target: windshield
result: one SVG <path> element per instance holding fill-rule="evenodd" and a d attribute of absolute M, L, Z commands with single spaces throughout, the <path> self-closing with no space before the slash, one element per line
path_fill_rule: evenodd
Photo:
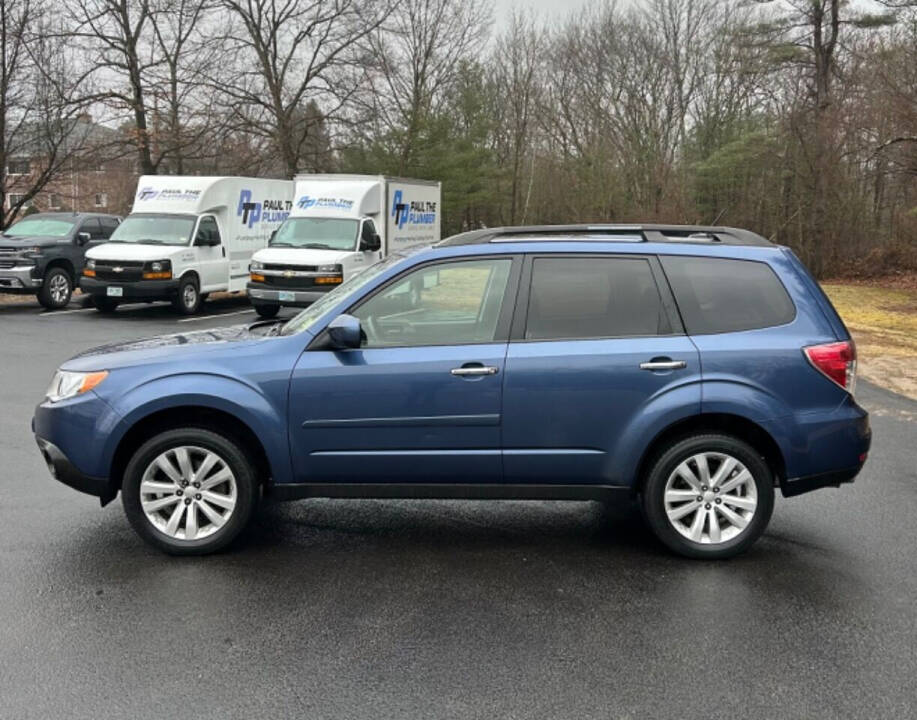
<path fill-rule="evenodd" d="M 343 251 L 355 250 L 360 220 L 352 219 L 298 217 L 287 219 L 270 242 L 270 246 L 324 249 Z"/>
<path fill-rule="evenodd" d="M 131 214 L 122 222 L 112 234 L 109 242 L 118 243 L 184 245 L 189 244 L 196 218 L 192 216 L 182 216 L 158 214 Z"/>
<path fill-rule="evenodd" d="M 283 325 L 282 335 L 292 335 L 306 330 L 329 309 L 347 296 L 357 291 L 393 265 L 404 259 L 403 255 L 393 254 L 352 277 L 329 292 Z"/>
<path fill-rule="evenodd" d="M 5 235 L 13 237 L 35 236 L 56 237 L 62 237 L 68 234 L 74 224 L 74 220 L 58 218 L 30 218 L 19 221 L 5 231 Z"/>

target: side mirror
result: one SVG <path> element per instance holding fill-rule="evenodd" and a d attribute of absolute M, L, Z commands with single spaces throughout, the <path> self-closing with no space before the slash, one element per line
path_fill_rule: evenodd
<path fill-rule="evenodd" d="M 378 233 L 374 233 L 368 237 L 364 235 L 361 239 L 360 246 L 360 251 L 369 251 L 374 252 L 381 249 L 381 237 Z"/>
<path fill-rule="evenodd" d="M 334 350 L 343 350 L 356 349 L 360 348 L 362 340 L 362 330 L 360 320 L 350 315 L 342 314 L 329 323 L 328 328 L 329 343 Z"/>
<path fill-rule="evenodd" d="M 81 246 L 85 245 L 91 241 L 91 234 L 88 232 L 78 232 L 77 237 L 77 243 Z"/>

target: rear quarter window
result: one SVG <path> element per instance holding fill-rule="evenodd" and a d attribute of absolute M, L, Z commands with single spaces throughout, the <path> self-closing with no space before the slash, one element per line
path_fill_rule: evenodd
<path fill-rule="evenodd" d="M 688 334 L 713 334 L 765 328 L 784 324 L 794 320 L 796 309 L 785 288 L 771 267 L 764 262 L 719 258 L 708 258 L 685 256 L 660 256 L 660 260 L 673 291 Z"/>

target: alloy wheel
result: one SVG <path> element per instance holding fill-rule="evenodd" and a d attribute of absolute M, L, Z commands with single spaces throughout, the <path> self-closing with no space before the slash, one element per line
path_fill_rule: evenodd
<path fill-rule="evenodd" d="M 236 506 L 237 498 L 237 486 L 235 476 L 226 461 L 213 451 L 195 446 L 180 446 L 164 451 L 153 460 L 144 472 L 140 486 L 140 502 L 147 520 L 159 531 L 171 538 L 182 540 L 199 540 L 214 534 L 228 522 Z"/>
<path fill-rule="evenodd" d="M 693 455 L 682 462 L 671 472 L 667 480 L 664 493 L 665 512 L 670 523 L 682 536 L 696 543 L 715 545 L 735 539 L 745 531 L 754 516 L 757 506 L 757 490 L 754 478 L 744 464 L 729 454 L 718 452 L 704 452 Z"/>
<path fill-rule="evenodd" d="M 51 278 L 49 289 L 51 298 L 55 305 L 63 305 L 68 299 L 70 292 L 70 283 L 66 275 L 58 273 Z"/>

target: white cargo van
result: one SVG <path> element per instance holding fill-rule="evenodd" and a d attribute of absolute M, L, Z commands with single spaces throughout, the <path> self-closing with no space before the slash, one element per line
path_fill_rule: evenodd
<path fill-rule="evenodd" d="M 392 252 L 412 246 L 435 243 L 440 239 L 441 187 L 439 182 L 378 176 L 333 174 L 329 175 L 300 175 L 295 178 L 294 203 L 289 217 L 271 239 L 268 247 L 255 253 L 252 259 L 248 294 L 259 315 L 266 318 L 276 315 L 281 305 L 302 307 L 313 302 L 329 290 Z"/>
<path fill-rule="evenodd" d="M 101 312 L 113 312 L 119 303 L 168 299 L 183 314 L 194 314 L 210 292 L 244 290 L 248 279 L 248 266 L 254 252 L 265 247 L 271 235 L 288 216 L 292 205 L 294 185 L 292 181 L 229 177 L 143 176 L 139 181 L 132 211 L 112 234 L 108 242 L 86 252 L 87 261 L 80 282 L 81 289 L 92 296 L 95 305 Z"/>

